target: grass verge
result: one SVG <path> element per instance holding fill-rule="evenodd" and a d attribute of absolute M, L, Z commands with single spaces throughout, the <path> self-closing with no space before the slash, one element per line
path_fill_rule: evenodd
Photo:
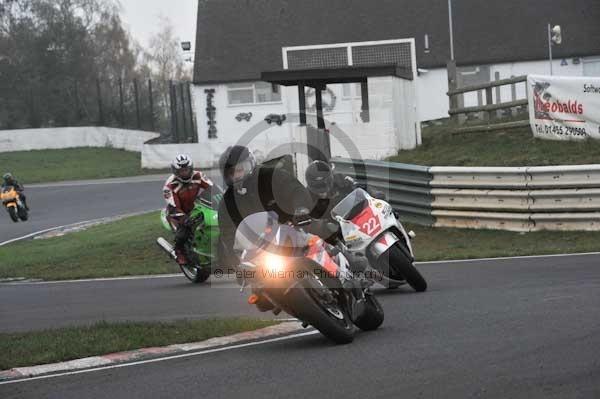
<path fill-rule="evenodd" d="M 202 341 L 214 337 L 224 336 L 246 331 L 254 330 L 277 324 L 275 321 L 237 318 L 233 319 L 186 320 L 170 322 L 136 322 L 114 323 L 102 322 L 83 327 L 75 327 L 20 333 L 0 333 L 0 371 L 16 367 L 52 363 L 123 351 L 174 344 Z"/>
<path fill-rule="evenodd" d="M 160 170 L 149 170 L 141 168 L 141 153 L 109 148 L 81 148 L 41 150 L 0 153 L 0 164 L 3 172 L 10 171 L 25 185 L 34 183 L 71 180 L 80 180 L 122 177 L 165 172 Z"/>
<path fill-rule="evenodd" d="M 57 280 L 155 274 L 178 272 L 178 268 L 155 243 L 156 238 L 160 236 L 170 239 L 172 235 L 161 227 L 158 211 L 147 214 L 128 218 L 107 224 L 92 227 L 87 230 L 49 239 L 20 241 L 0 248 L 0 278 L 19 277 L 48 280 Z"/>
<path fill-rule="evenodd" d="M 24 277 L 32 279 L 57 280 L 176 273 L 180 270 L 154 243 L 158 236 L 170 237 L 170 233 L 162 229 L 157 211 L 146 215 L 132 217 L 108 224 L 94 227 L 87 230 L 49 239 L 17 242 L 0 248 L 0 278 Z M 451 228 L 436 228 L 413 225 L 406 225 L 418 234 L 413 244 L 418 261 L 554 254 L 600 251 L 600 232 L 544 232 L 521 233 L 492 230 L 478 230 Z"/>
<path fill-rule="evenodd" d="M 494 230 L 480 230 L 453 228 L 437 228 L 412 225 L 405 225 L 406 229 L 413 229 L 417 235 L 413 243 L 415 254 L 417 261 L 427 261 L 461 259 L 487 258 L 517 256 L 593 252 L 600 251 L 600 232 L 571 232 L 545 231 L 524 233 Z"/>
<path fill-rule="evenodd" d="M 390 161 L 431 166 L 533 166 L 579 164 L 592 164 L 600 162 L 600 140 L 570 141 L 557 141 L 543 140 L 534 138 L 529 127 L 487 132 L 467 133 L 452 135 L 450 131 L 451 125 L 445 122 L 441 125 L 424 128 L 422 135 L 423 144 L 415 150 L 401 151 L 395 156 L 389 158 Z"/>

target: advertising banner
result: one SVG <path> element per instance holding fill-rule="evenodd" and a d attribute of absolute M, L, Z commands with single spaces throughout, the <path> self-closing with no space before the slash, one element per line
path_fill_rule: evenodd
<path fill-rule="evenodd" d="M 528 92 L 530 123 L 534 136 L 544 139 L 559 140 L 578 140 L 590 138 L 600 139 L 600 77 L 572 77 L 529 75 L 527 80 Z"/>

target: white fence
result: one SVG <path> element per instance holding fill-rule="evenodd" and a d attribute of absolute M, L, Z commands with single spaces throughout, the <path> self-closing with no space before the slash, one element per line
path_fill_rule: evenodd
<path fill-rule="evenodd" d="M 141 152 L 144 143 L 159 136 L 159 134 L 150 132 L 103 127 L 67 127 L 63 128 L 25 129 L 0 131 L 0 152 L 7 152 L 52 149 L 59 149 L 79 147 L 109 147 L 131 151 Z"/>

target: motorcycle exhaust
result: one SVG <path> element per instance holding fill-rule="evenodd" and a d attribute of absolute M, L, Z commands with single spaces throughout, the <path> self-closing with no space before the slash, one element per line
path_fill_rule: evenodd
<path fill-rule="evenodd" d="M 168 255 L 174 259 L 178 258 L 177 257 L 174 250 L 173 246 L 165 239 L 161 237 L 159 237 L 156 241 L 159 247 L 165 251 Z"/>

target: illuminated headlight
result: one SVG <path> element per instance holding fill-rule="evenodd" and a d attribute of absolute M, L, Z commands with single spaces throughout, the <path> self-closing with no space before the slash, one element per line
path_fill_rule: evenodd
<path fill-rule="evenodd" d="M 264 264 L 267 270 L 272 273 L 275 274 L 279 273 L 285 270 L 285 261 L 283 257 L 271 254 L 266 254 L 264 260 Z"/>

